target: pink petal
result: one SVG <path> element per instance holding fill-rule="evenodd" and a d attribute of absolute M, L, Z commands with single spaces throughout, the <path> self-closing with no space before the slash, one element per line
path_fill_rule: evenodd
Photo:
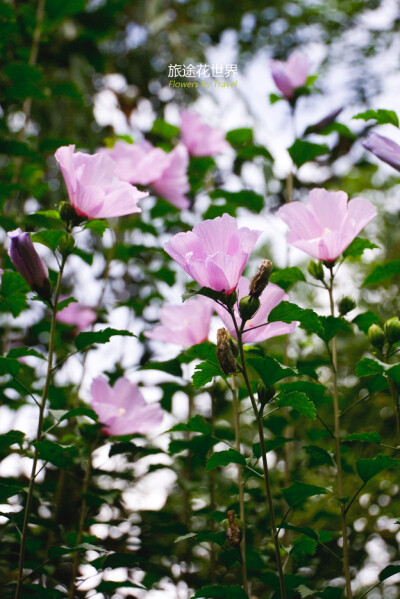
<path fill-rule="evenodd" d="M 178 233 L 165 244 L 164 249 L 178 264 L 188 272 L 187 267 L 187 263 L 188 255 L 191 255 L 195 259 L 201 258 L 204 259 L 206 255 L 198 237 L 194 232 L 190 231 L 182 233 Z"/>
<path fill-rule="evenodd" d="M 342 191 L 333 192 L 318 188 L 313 188 L 309 194 L 309 202 L 307 207 L 321 227 L 323 233 L 325 229 L 334 230 L 339 230 L 347 214 L 347 201 L 348 197 L 346 193 Z"/>

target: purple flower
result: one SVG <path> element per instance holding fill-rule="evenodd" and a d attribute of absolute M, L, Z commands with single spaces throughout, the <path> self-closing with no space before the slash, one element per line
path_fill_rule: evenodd
<path fill-rule="evenodd" d="M 124 377 L 119 378 L 112 388 L 101 375 L 93 380 L 91 390 L 92 396 L 91 407 L 97 413 L 100 422 L 104 425 L 103 432 L 108 435 L 125 435 L 137 433 L 146 434 L 159 425 L 163 419 L 163 413 L 158 403 L 148 405 L 137 386 Z"/>
<path fill-rule="evenodd" d="M 344 191 L 331 192 L 324 189 L 314 188 L 309 195 L 309 203 L 305 205 L 297 201 L 283 206 L 277 212 L 278 216 L 291 228 L 287 238 L 288 243 L 304 251 L 315 258 L 324 261 L 334 261 L 346 249 L 367 223 L 375 217 L 377 213 L 376 209 L 369 200 L 361 198 L 355 198 L 348 202 L 348 196 Z"/>
<path fill-rule="evenodd" d="M 64 177 L 71 203 L 78 215 L 90 218 L 110 218 L 140 212 L 137 202 L 148 194 L 140 191 L 127 183 L 118 180 L 116 174 L 116 166 L 113 160 L 102 152 L 92 155 L 79 152 L 74 153 L 75 145 L 61 147 L 56 151 L 55 156 Z"/>
<path fill-rule="evenodd" d="M 271 74 L 277 87 L 281 91 L 285 98 L 289 100 L 293 98 L 296 89 L 305 85 L 308 77 L 310 67 L 308 59 L 304 55 L 297 51 L 293 51 L 286 61 L 274 60 L 270 61 Z"/>
<path fill-rule="evenodd" d="M 400 146 L 393 141 L 385 137 L 375 133 L 370 133 L 367 138 L 363 141 L 362 145 L 382 160 L 394 168 L 400 171 Z"/>
<path fill-rule="evenodd" d="M 178 305 L 162 306 L 160 313 L 160 319 L 161 325 L 156 327 L 154 330 L 144 333 L 148 338 L 179 345 L 186 347 L 190 347 L 204 341 L 208 338 L 212 313 L 214 308 L 212 301 L 207 298 L 199 296 L 195 298 L 187 300 L 184 304 Z"/>
<path fill-rule="evenodd" d="M 28 232 L 23 233 L 21 229 L 19 228 L 7 234 L 11 240 L 11 245 L 9 251 L 10 259 L 17 270 L 27 282 L 31 289 L 38 293 L 38 295 L 44 299 L 49 300 L 51 295 L 51 291 L 48 276 L 48 271 L 47 267 L 39 256 L 34 247 Z"/>
<path fill-rule="evenodd" d="M 251 230 L 245 227 L 239 228 L 235 219 L 228 214 L 224 214 L 212 220 L 206 220 L 196 225 L 192 231 L 177 234 L 165 245 L 164 249 L 187 273 L 201 285 L 230 295 L 235 289 L 261 231 Z"/>
<path fill-rule="evenodd" d="M 190 111 L 184 111 L 181 115 L 181 136 L 184 144 L 192 156 L 213 156 L 224 151 L 230 147 L 225 138 L 224 132 L 218 129 L 213 128 L 204 123 L 198 115 Z"/>
<path fill-rule="evenodd" d="M 293 332 L 296 327 L 297 323 L 295 322 L 290 323 L 276 322 L 269 323 L 264 326 L 259 326 L 267 323 L 269 314 L 280 302 L 289 299 L 287 294 L 278 286 L 270 282 L 260 296 L 260 307 L 256 313 L 251 319 L 246 321 L 243 337 L 243 343 L 258 343 L 277 336 L 287 334 Z M 250 281 L 245 277 L 241 277 L 237 287 L 238 300 L 234 307 L 235 318 L 240 327 L 241 320 L 238 307 L 240 299 L 249 295 L 249 291 Z M 237 339 L 236 333 L 232 318 L 226 310 L 221 306 L 217 304 L 216 310 L 227 328 L 231 336 Z M 254 329 L 249 331 L 246 329 Z"/>
<path fill-rule="evenodd" d="M 57 320 L 68 325 L 74 325 L 78 333 L 82 331 L 96 321 L 97 317 L 96 312 L 92 309 L 77 302 L 72 302 L 57 313 Z"/>
<path fill-rule="evenodd" d="M 169 154 L 160 148 L 156 148 L 146 141 L 135 144 L 131 144 L 118 140 L 112 149 L 103 149 L 98 152 L 112 158 L 116 164 L 116 173 L 122 180 L 131 183 L 151 187 L 154 193 L 163 197 L 178 208 L 183 209 L 189 207 L 189 201 L 185 194 L 189 193 L 190 187 L 187 175 L 187 170 L 189 162 L 189 155 L 184 145 L 178 144 Z"/>

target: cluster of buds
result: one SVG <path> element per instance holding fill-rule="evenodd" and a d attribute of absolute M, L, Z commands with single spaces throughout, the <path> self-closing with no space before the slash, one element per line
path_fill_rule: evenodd
<path fill-rule="evenodd" d="M 383 329 L 378 325 L 374 324 L 369 327 L 368 333 L 368 337 L 372 345 L 382 352 L 386 341 L 389 347 L 396 343 L 400 340 L 400 321 L 398 317 L 392 317 L 385 322 Z"/>
<path fill-rule="evenodd" d="M 249 290 L 249 295 L 242 298 L 239 303 L 239 312 L 243 323 L 252 318 L 260 307 L 260 296 L 268 284 L 273 267 L 272 261 L 266 259 L 262 261 L 256 273 L 250 283 Z"/>

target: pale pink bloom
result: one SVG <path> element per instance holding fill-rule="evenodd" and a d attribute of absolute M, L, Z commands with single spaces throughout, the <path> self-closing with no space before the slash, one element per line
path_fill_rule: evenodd
<path fill-rule="evenodd" d="M 305 85 L 308 77 L 310 66 L 308 58 L 298 51 L 293 51 L 286 61 L 272 60 L 270 62 L 271 73 L 275 83 L 286 99 L 292 99 L 296 89 Z"/>
<path fill-rule="evenodd" d="M 213 156 L 224 151 L 230 147 L 225 138 L 225 133 L 220 130 L 209 126 L 203 122 L 199 115 L 190 111 L 184 111 L 181 115 L 181 137 L 184 144 L 192 156 Z"/>
<path fill-rule="evenodd" d="M 92 397 L 91 404 L 92 409 L 97 413 L 100 422 L 104 425 L 103 432 L 109 435 L 127 435 L 136 433 L 145 434 L 161 424 L 164 415 L 159 403 L 147 404 L 137 385 L 132 383 L 125 377 L 120 377 L 112 388 L 101 375 L 93 380 L 91 390 Z"/>
<path fill-rule="evenodd" d="M 57 313 L 57 320 L 65 324 L 74 325 L 79 333 L 84 330 L 89 326 L 96 321 L 97 316 L 95 311 L 91 308 L 81 304 L 78 302 L 72 302 Z"/>
<path fill-rule="evenodd" d="M 211 299 L 200 296 L 188 300 L 181 305 L 171 305 L 162 307 L 160 313 L 160 319 L 161 325 L 150 331 L 144 333 L 148 338 L 188 347 L 201 343 L 208 338 L 211 318 L 214 306 Z"/>
<path fill-rule="evenodd" d="M 189 162 L 189 155 L 184 145 L 178 144 L 169 154 L 160 148 L 153 147 L 149 142 L 145 141 L 133 145 L 123 141 L 117 141 L 112 149 L 103 149 L 98 152 L 112 158 L 116 162 L 117 175 L 124 181 L 145 186 L 150 186 L 154 193 L 163 197 L 172 204 L 181 209 L 187 208 L 190 203 L 185 195 L 190 189 L 187 173 Z"/>
<path fill-rule="evenodd" d="M 201 285 L 226 294 L 232 293 L 235 289 L 253 248 L 262 231 L 252 230 L 245 227 L 239 228 L 235 219 L 226 213 L 221 216 L 211 220 L 206 220 L 196 225 L 192 231 L 176 234 L 164 247 L 165 251 L 194 279 Z"/>
<path fill-rule="evenodd" d="M 284 323 L 279 321 L 270 323 L 260 326 L 268 322 L 269 313 L 282 301 L 286 301 L 290 298 L 280 287 L 270 282 L 260 296 L 260 307 L 254 316 L 246 322 L 242 338 L 244 343 L 258 343 L 273 337 L 287 334 L 293 332 L 297 324 L 296 322 L 288 323 Z M 234 307 L 235 317 L 239 327 L 241 323 L 241 318 L 239 314 L 238 304 L 242 298 L 248 296 L 250 282 L 247 278 L 242 276 L 239 281 L 237 288 L 238 300 Z M 237 336 L 233 321 L 229 313 L 221 306 L 217 304 L 216 310 L 224 323 L 231 336 L 237 339 Z"/>
<path fill-rule="evenodd" d="M 116 173 L 116 166 L 114 161 L 108 156 L 103 153 L 97 153 L 93 155 L 80 152 L 74 152 L 76 146 L 71 145 L 61 147 L 56 151 L 55 156 L 64 177 L 71 203 L 78 215 L 90 218 L 110 218 L 140 212 L 137 202 L 148 194 L 139 190 L 125 182 L 118 180 Z"/>
<path fill-rule="evenodd" d="M 357 198 L 347 201 L 348 197 L 344 191 L 331 192 L 324 189 L 316 188 L 310 191 L 308 204 L 305 205 L 297 201 L 283 206 L 277 212 L 278 216 L 291 228 L 287 238 L 288 243 L 304 251 L 315 258 L 324 261 L 333 261 L 341 255 L 368 222 L 376 216 L 377 212 L 372 203 L 366 199 Z"/>

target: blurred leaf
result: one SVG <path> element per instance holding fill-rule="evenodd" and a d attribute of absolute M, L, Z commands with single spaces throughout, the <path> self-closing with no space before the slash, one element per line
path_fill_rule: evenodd
<path fill-rule="evenodd" d="M 208 435 L 212 435 L 212 428 L 209 422 L 202 416 L 198 414 L 194 416 L 188 420 L 187 424 L 180 423 L 172 427 L 169 431 L 170 432 L 184 431 L 191 432 L 197 432 L 202 433 Z"/>
<path fill-rule="evenodd" d="M 391 458 L 385 455 L 379 454 L 375 458 L 369 459 L 361 459 L 357 461 L 356 466 L 357 472 L 364 483 L 365 483 L 379 473 L 392 468 L 397 468 L 400 464 L 400 460 Z"/>
<path fill-rule="evenodd" d="M 249 128 L 237 128 L 239 129 L 234 129 L 227 132 L 226 137 L 227 141 L 234 147 L 240 146 L 244 144 L 251 144 L 253 141 L 253 130 Z"/>
<path fill-rule="evenodd" d="M 73 303 L 77 303 L 77 301 L 76 299 L 72 297 L 68 297 L 57 304 L 57 312 L 59 312 L 65 308 L 70 304 Z"/>
<path fill-rule="evenodd" d="M 25 436 L 23 432 L 15 430 L 11 430 L 6 433 L 0 435 L 0 451 L 1 451 L 9 447 L 15 443 L 19 444 L 21 447 Z"/>
<path fill-rule="evenodd" d="M 23 346 L 24 347 L 19 347 L 11 349 L 8 353 L 7 356 L 9 358 L 18 358 L 22 357 L 31 356 L 36 357 L 42 359 L 46 359 L 45 356 L 34 349 Z"/>
<path fill-rule="evenodd" d="M 156 135 L 160 137 L 169 141 L 170 140 L 178 136 L 180 131 L 179 127 L 177 127 L 161 119 L 156 119 L 153 124 L 153 126 L 151 130 L 151 134 Z"/>
<path fill-rule="evenodd" d="M 132 333 L 126 330 L 117 330 L 109 327 L 101 331 L 91 332 L 85 332 L 81 333 L 77 336 L 75 340 L 75 344 L 78 350 L 81 350 L 93 344 L 104 344 L 110 341 L 112 336 L 126 336 L 135 337 Z"/>
<path fill-rule="evenodd" d="M 270 281 L 280 286 L 285 290 L 293 283 L 301 281 L 303 282 L 307 280 L 306 279 L 302 271 L 297 267 L 289 267 L 278 270 L 274 270 L 270 276 Z"/>
<path fill-rule="evenodd" d="M 302 414 L 313 420 L 316 418 L 316 409 L 314 404 L 304 393 L 297 391 L 286 393 L 281 393 L 276 399 L 276 403 L 281 407 L 290 407 Z"/>
<path fill-rule="evenodd" d="M 305 558 L 303 557 L 314 555 L 317 548 L 317 542 L 313 539 L 307 536 L 303 536 L 293 542 L 293 546 L 289 554 L 295 558 Z"/>
<path fill-rule="evenodd" d="M 382 109 L 374 110 L 370 109 L 366 111 L 353 116 L 353 119 L 361 119 L 366 121 L 371 120 L 376 120 L 378 125 L 389 124 L 396 125 L 394 126 L 399 127 L 399 122 L 397 114 L 391 110 Z"/>
<path fill-rule="evenodd" d="M 117 589 L 124 588 L 135 588 L 144 590 L 147 588 L 142 585 L 125 580 L 126 581 L 119 581 L 103 580 L 95 587 L 97 592 L 100 593 L 113 594 Z"/>
<path fill-rule="evenodd" d="M 381 436 L 376 432 L 368 432 L 364 433 L 355 433 L 347 435 L 343 438 L 343 442 L 350 441 L 356 441 L 367 442 L 379 445 L 381 442 Z"/>
<path fill-rule="evenodd" d="M 297 139 L 292 146 L 287 149 L 293 161 L 298 168 L 307 162 L 312 161 L 317 157 L 329 153 L 329 147 L 325 145 L 317 144 L 302 140 Z"/>
<path fill-rule="evenodd" d="M 91 219 L 85 223 L 84 229 L 88 229 L 99 235 L 102 238 L 104 233 L 107 229 L 109 225 L 107 221 L 105 220 Z"/>
<path fill-rule="evenodd" d="M 362 285 L 364 287 L 371 285 L 379 284 L 387 280 L 400 273 L 400 259 L 395 261 L 389 261 L 382 265 L 380 264 L 373 268 L 373 269 L 365 279 Z"/>
<path fill-rule="evenodd" d="M 376 360 L 369 358 L 364 358 L 358 362 L 356 366 L 356 375 L 359 377 L 381 374 L 384 372 L 384 366 Z"/>
<path fill-rule="evenodd" d="M 55 230 L 47 230 L 45 231 L 41 231 L 36 233 L 32 233 L 30 236 L 32 241 L 43 244 L 49 248 L 53 251 L 55 251 L 59 244 L 61 240 L 65 234 L 63 231 Z"/>
<path fill-rule="evenodd" d="M 350 332 L 351 328 L 347 322 L 343 318 L 330 316 L 326 317 L 321 316 L 320 321 L 324 329 L 323 335 L 319 335 L 321 339 L 327 343 L 334 337 L 336 336 L 339 331 Z"/>
<path fill-rule="evenodd" d="M 344 258 L 350 257 L 352 258 L 356 258 L 361 257 L 365 249 L 375 249 L 380 247 L 366 239 L 356 237 L 343 253 Z"/>
<path fill-rule="evenodd" d="M 77 447 L 72 445 L 66 446 L 62 446 L 54 442 L 47 440 L 33 443 L 34 447 L 38 450 L 39 459 L 50 462 L 56 466 L 63 469 L 71 467 L 74 462 L 74 458 L 78 457 L 78 451 Z"/>
<path fill-rule="evenodd" d="M 209 598 L 216 599 L 248 599 L 248 596 L 242 588 L 238 585 L 234 585 L 230 586 L 226 585 L 212 585 L 203 587 L 195 593 L 191 599 Z"/>
<path fill-rule="evenodd" d="M 269 451 L 273 451 L 284 446 L 285 444 L 294 440 L 293 438 L 287 438 L 280 436 L 278 436 L 272 439 L 265 440 L 265 453 L 268 453 Z M 253 444 L 252 448 L 254 457 L 261 458 L 261 445 L 258 441 L 258 443 Z"/>
<path fill-rule="evenodd" d="M 400 564 L 391 564 L 387 566 L 379 573 L 379 581 L 382 582 L 388 578 L 396 574 L 400 573 Z"/>
<path fill-rule="evenodd" d="M 286 323 L 290 323 L 294 321 L 297 321 L 301 323 L 301 327 L 305 329 L 306 331 L 315 333 L 322 338 L 324 334 L 324 328 L 318 315 L 312 309 L 303 309 L 296 305 L 287 301 L 282 301 L 269 313 L 268 322 L 282 321 Z"/>
<path fill-rule="evenodd" d="M 226 466 L 232 463 L 238 464 L 244 466 L 246 465 L 246 461 L 243 455 L 239 452 L 233 449 L 218 452 L 214 452 L 208 460 L 205 470 L 208 471 L 212 470 L 217 467 L 222 466 Z"/>
<path fill-rule="evenodd" d="M 334 465 L 331 455 L 324 449 L 318 446 L 314 445 L 303 446 L 305 451 L 309 457 L 309 467 L 316 467 L 324 465 L 330 466 Z"/>
<path fill-rule="evenodd" d="M 20 364 L 18 360 L 16 359 L 0 357 L 0 375 L 9 374 L 14 377 L 18 374 L 20 368 Z"/>
<path fill-rule="evenodd" d="M 67 411 L 63 411 L 63 414 L 57 414 L 57 412 L 62 412 L 58 410 L 50 410 L 54 417 L 60 422 L 67 420 L 71 418 L 75 418 L 78 416 L 85 416 L 91 419 L 97 423 L 98 417 L 95 411 L 88 407 L 82 407 L 75 408 Z"/>
<path fill-rule="evenodd" d="M 26 294 L 30 289 L 28 285 L 19 273 L 15 272 L 9 272 L 5 271 L 2 276 L 0 302 L 0 312 L 10 312 L 15 318 L 27 307 Z"/>
<path fill-rule="evenodd" d="M 141 366 L 142 370 L 157 370 L 168 373 L 174 376 L 178 376 L 178 377 L 182 376 L 182 369 L 178 359 L 175 359 L 162 362 L 149 362 Z"/>
<path fill-rule="evenodd" d="M 284 378 L 292 376 L 298 376 L 298 371 L 290 367 L 284 365 L 274 358 L 270 356 L 266 356 L 263 358 L 258 358 L 248 357 L 246 361 L 253 368 L 254 368 L 267 388 Z"/>
<path fill-rule="evenodd" d="M 233 192 L 222 189 L 218 189 L 208 193 L 212 199 L 218 199 L 222 198 L 226 200 L 227 204 L 232 204 L 236 206 L 244 207 L 253 212 L 260 213 L 264 205 L 264 200 L 263 196 L 250 190 L 244 190 L 237 192 Z"/>
<path fill-rule="evenodd" d="M 327 493 L 324 488 L 296 481 L 289 487 L 283 490 L 283 494 L 287 503 L 291 507 L 296 507 L 305 502 L 308 498 L 312 496 L 325 494 Z"/>
<path fill-rule="evenodd" d="M 380 319 L 378 315 L 370 311 L 365 312 L 360 314 L 351 321 L 356 324 L 361 331 L 367 335 L 369 327 L 373 324 L 380 324 Z"/>

